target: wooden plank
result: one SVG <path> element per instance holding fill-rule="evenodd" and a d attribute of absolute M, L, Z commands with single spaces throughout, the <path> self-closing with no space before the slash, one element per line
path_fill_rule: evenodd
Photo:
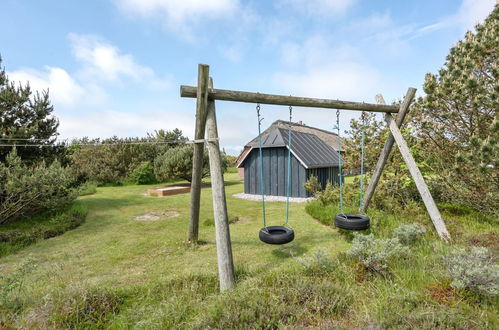
<path fill-rule="evenodd" d="M 227 208 L 223 173 L 222 168 L 222 160 L 218 140 L 207 142 L 208 153 L 209 153 L 210 172 L 212 187 L 213 208 L 215 225 L 218 269 L 219 275 L 220 291 L 224 291 L 233 288 L 235 284 L 234 268 Z M 206 120 L 206 128 L 208 138 L 218 139 L 218 134 L 216 119 L 215 102 L 211 99 L 208 103 L 208 112 Z"/>
<path fill-rule="evenodd" d="M 394 143 L 394 139 L 391 133 L 390 133 L 387 139 L 379 157 L 375 168 L 373 172 L 372 177 L 369 184 L 364 196 L 363 203 L 360 209 L 360 213 L 365 213 L 374 194 L 377 185 L 380 179 L 386 163 Z M 408 112 L 411 103 L 414 97 L 416 92 L 416 88 L 409 88 L 400 107 L 400 109 L 397 115 L 396 122 L 398 127 L 402 127 L 401 126 Z M 382 101 L 382 97 L 378 96 L 378 100 Z"/>
<path fill-rule="evenodd" d="M 301 97 L 282 95 L 257 93 L 251 92 L 229 90 L 217 89 L 209 89 L 209 99 L 214 100 L 219 100 L 241 102 L 291 106 L 324 108 L 335 109 L 354 110 L 376 112 L 398 113 L 399 109 L 398 106 L 346 101 L 329 99 L 325 99 Z M 197 97 L 197 88 L 192 86 L 187 86 L 181 85 L 180 92 L 181 97 L 188 97 L 193 98 Z"/>
<path fill-rule="evenodd" d="M 407 165 L 425 205 L 436 230 L 440 237 L 445 240 L 450 240 L 450 235 L 447 229 L 444 221 L 434 201 L 431 194 L 417 165 L 395 121 L 390 114 L 386 114 L 385 119 L 388 125 L 403 158 Z"/>
<path fill-rule="evenodd" d="M 191 188 L 191 193 L 190 216 L 188 235 L 188 241 L 192 243 L 198 243 L 200 204 L 201 185 L 203 166 L 203 154 L 204 144 L 196 143 L 194 144 L 193 165 Z M 198 87 L 196 91 L 197 103 L 196 108 L 195 139 L 204 139 L 208 96 L 209 66 L 200 64 L 198 67 Z"/>

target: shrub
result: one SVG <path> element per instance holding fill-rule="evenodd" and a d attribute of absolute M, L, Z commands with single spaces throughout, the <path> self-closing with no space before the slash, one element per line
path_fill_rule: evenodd
<path fill-rule="evenodd" d="M 194 324 L 190 325 L 190 328 L 208 329 L 279 329 L 299 322 L 312 328 L 318 328 L 323 321 L 345 315 L 353 300 L 351 289 L 343 283 L 339 284 L 326 279 L 295 275 L 279 272 L 267 274 L 253 285 L 234 290 L 218 297 L 214 304 L 204 313 L 200 313 Z"/>
<path fill-rule="evenodd" d="M 81 185 L 78 190 L 79 191 L 78 195 L 81 196 L 91 195 L 96 193 L 97 191 L 97 187 L 95 184 L 87 183 L 82 185 Z"/>
<path fill-rule="evenodd" d="M 334 264 L 331 256 L 323 250 L 319 249 L 319 250 L 315 251 L 311 257 L 298 259 L 298 261 L 303 268 L 306 274 L 317 275 L 327 273 L 334 269 L 335 264 Z"/>
<path fill-rule="evenodd" d="M 322 189 L 321 185 L 318 180 L 317 176 L 312 176 L 305 182 L 304 186 L 305 190 L 314 196 L 316 195 L 316 193 L 321 191 Z"/>
<path fill-rule="evenodd" d="M 426 227 L 416 223 L 412 223 L 414 224 L 401 225 L 393 230 L 393 237 L 397 238 L 402 244 L 410 244 L 416 241 L 419 236 L 423 235 L 426 231 Z"/>
<path fill-rule="evenodd" d="M 129 178 L 130 182 L 134 183 L 135 184 L 152 184 L 157 182 L 154 172 L 154 169 L 152 165 L 149 161 L 141 162 L 138 166 L 133 169 L 128 178 Z"/>
<path fill-rule="evenodd" d="M 334 185 L 333 187 L 332 183 L 328 182 L 324 190 L 316 192 L 315 196 L 323 206 L 328 205 L 335 203 L 338 199 L 339 193 L 339 191 L 335 190 Z"/>
<path fill-rule="evenodd" d="M 142 162 L 149 162 L 152 164 L 157 157 L 172 148 L 186 141 L 188 139 L 182 135 L 182 131 L 175 129 L 171 131 L 160 130 L 143 138 L 122 138 L 114 137 L 102 140 L 85 138 L 78 140 L 74 140 L 68 148 L 68 153 L 71 160 L 73 170 L 76 175 L 82 182 L 87 181 L 91 181 L 100 184 L 117 184 L 127 179 L 133 170 L 140 166 Z M 179 141 L 174 143 L 171 141 Z"/>
<path fill-rule="evenodd" d="M 313 200 L 306 203 L 305 211 L 314 218 L 319 220 L 322 223 L 328 225 L 334 225 L 334 219 L 335 215 L 338 211 L 336 207 L 332 205 L 322 205 L 319 201 Z"/>
<path fill-rule="evenodd" d="M 35 324 L 31 324 L 31 328 L 52 328 L 50 327 L 65 329 L 103 329 L 111 318 L 117 314 L 124 300 L 124 295 L 120 292 L 116 292 L 109 289 L 93 288 L 89 289 L 85 288 L 76 288 L 69 292 L 65 291 L 58 291 L 46 297 L 47 302 L 45 308 L 37 311 L 43 317 L 39 317 L 41 322 L 35 322 Z"/>
<path fill-rule="evenodd" d="M 72 187 L 74 184 L 74 179 L 68 170 L 61 167 L 58 162 L 54 162 L 50 165 L 41 164 L 31 167 L 24 164 L 14 151 L 8 155 L 5 163 L 0 163 L 0 224 L 6 223 L 20 218 L 29 216 L 44 211 L 56 211 L 65 207 L 73 200 L 77 197 L 77 191 Z"/>
<path fill-rule="evenodd" d="M 182 179 L 190 182 L 192 178 L 192 162 L 194 149 L 192 145 L 183 146 L 171 149 L 156 158 L 154 166 L 154 171 L 157 178 L 161 181 L 166 181 L 178 179 Z M 207 151 L 205 149 L 203 157 L 203 163 L 202 178 L 209 176 L 209 160 Z M 226 159 L 222 156 L 222 171 L 225 172 L 227 167 Z"/>
<path fill-rule="evenodd" d="M 0 230 L 0 256 L 8 255 L 41 239 L 46 239 L 60 235 L 79 226 L 85 221 L 88 211 L 86 206 L 77 201 L 68 209 L 56 214 L 44 214 L 37 216 L 25 221 L 11 223 L 3 226 L 2 230 Z"/>
<path fill-rule="evenodd" d="M 378 272 L 386 270 L 388 267 L 388 263 L 394 258 L 408 252 L 407 247 L 402 246 L 397 238 L 387 239 L 376 239 L 373 234 L 366 235 L 355 233 L 351 248 L 347 252 L 348 254 L 361 262 L 369 270 Z"/>
<path fill-rule="evenodd" d="M 461 289 L 467 289 L 476 293 L 488 296 L 497 296 L 499 293 L 499 265 L 495 263 L 494 257 L 489 252 L 487 248 L 481 247 L 473 247 L 469 250 L 462 248 L 456 249 L 449 256 L 444 259 L 450 275 L 453 280 L 451 286 Z"/>

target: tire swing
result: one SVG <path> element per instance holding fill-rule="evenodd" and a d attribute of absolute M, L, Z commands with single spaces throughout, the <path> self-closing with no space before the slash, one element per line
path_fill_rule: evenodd
<path fill-rule="evenodd" d="M 265 195 L 263 165 L 262 140 L 261 133 L 261 123 L 264 118 L 260 118 L 260 106 L 258 103 L 256 107 L 258 119 L 258 134 L 259 148 L 260 170 L 260 180 L 262 203 L 263 223 L 263 227 L 259 232 L 259 238 L 263 243 L 278 245 L 286 244 L 294 240 L 294 231 L 288 226 L 289 212 L 289 201 L 291 181 L 291 129 L 292 109 L 291 105 L 289 108 L 290 114 L 290 123 L 288 129 L 288 138 L 289 142 L 288 151 L 288 160 L 287 169 L 288 173 L 287 180 L 286 211 L 285 216 L 285 226 L 267 226 L 265 200 Z"/>
<path fill-rule="evenodd" d="M 339 121 L 340 112 L 338 109 L 336 113 L 337 119 L 337 126 L 336 124 L 338 139 L 339 167 L 340 202 L 339 207 L 341 212 L 334 217 L 334 222 L 336 227 L 347 230 L 364 230 L 370 228 L 370 219 L 368 216 L 360 214 L 349 214 L 343 213 L 343 186 L 342 167 L 341 144 Z M 363 124 L 361 146 L 361 163 L 360 186 L 360 191 L 359 196 L 360 202 L 360 208 L 362 208 L 363 200 L 363 190 L 364 168 L 364 158 L 365 118 L 365 114 L 363 111 L 362 116 Z"/>

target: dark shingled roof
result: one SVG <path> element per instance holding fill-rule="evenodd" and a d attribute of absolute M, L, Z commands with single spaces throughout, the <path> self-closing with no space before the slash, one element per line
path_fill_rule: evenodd
<path fill-rule="evenodd" d="M 335 150 L 314 134 L 299 132 L 292 130 L 291 141 L 292 142 L 291 151 L 293 154 L 304 167 L 308 169 L 312 168 L 335 167 L 339 166 L 339 158 L 338 154 Z M 288 129 L 275 128 L 266 135 L 262 137 L 262 148 L 283 147 L 288 147 Z M 238 167 L 241 167 L 249 151 L 240 162 Z M 258 142 L 251 148 L 253 149 L 258 149 Z"/>

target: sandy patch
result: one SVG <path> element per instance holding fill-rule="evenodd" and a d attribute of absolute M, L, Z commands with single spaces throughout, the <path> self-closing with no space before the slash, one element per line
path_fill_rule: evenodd
<path fill-rule="evenodd" d="M 166 211 L 152 211 L 143 215 L 135 217 L 134 220 L 139 221 L 147 221 L 145 222 L 152 221 L 156 221 L 165 220 L 171 218 L 175 218 L 181 215 L 180 214 L 179 212 L 175 210 L 168 210 Z"/>

